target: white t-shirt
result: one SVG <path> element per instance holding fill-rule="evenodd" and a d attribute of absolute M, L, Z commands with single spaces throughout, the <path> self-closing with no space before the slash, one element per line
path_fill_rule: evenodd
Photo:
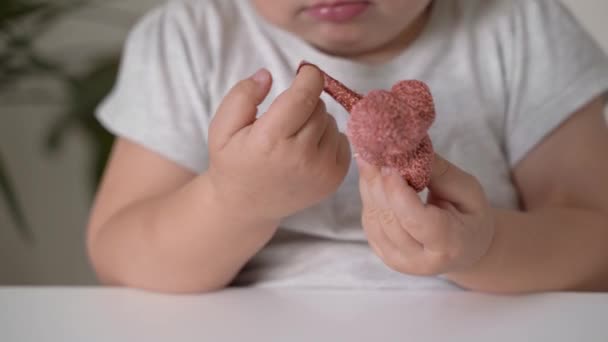
<path fill-rule="evenodd" d="M 123 63 L 116 87 L 99 109 L 97 118 L 113 133 L 133 141 L 197 173 L 203 172 L 208 166 L 207 140 L 209 123 L 222 98 L 235 83 L 264 66 L 272 72 L 275 82 L 270 94 L 260 108 L 262 114 L 274 98 L 290 84 L 300 61 L 309 60 L 359 92 L 365 93 L 373 89 L 390 87 L 399 80 L 418 79 L 429 84 L 436 102 L 437 118 L 430 134 L 437 152 L 478 178 L 494 207 L 518 209 L 518 196 L 510 174 L 513 167 L 548 134 L 584 104 L 608 90 L 608 61 L 602 51 L 557 0 L 435 0 L 429 25 L 411 47 L 392 60 L 381 65 L 367 65 L 327 55 L 318 51 L 298 38 L 263 21 L 252 8 L 249 0 L 186 0 L 170 2 L 146 15 L 131 33 L 126 44 Z M 276 237 L 248 264 L 235 283 L 263 286 L 347 287 L 355 288 L 458 289 L 444 279 L 408 276 L 390 270 L 372 252 L 366 242 L 360 221 L 361 205 L 358 188 L 358 171 L 353 163 L 343 184 L 335 194 L 323 202 L 284 220 Z M 348 115 L 340 106 L 324 95 L 330 113 L 335 116 L 340 128 L 344 130 Z"/>

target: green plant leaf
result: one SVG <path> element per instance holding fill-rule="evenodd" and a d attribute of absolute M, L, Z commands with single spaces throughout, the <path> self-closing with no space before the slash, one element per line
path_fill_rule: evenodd
<path fill-rule="evenodd" d="M 49 30 L 53 25 L 57 23 L 59 18 L 67 15 L 78 9 L 95 2 L 95 0 L 65 0 L 46 8 L 35 16 L 36 20 L 32 28 L 29 32 L 29 38 L 35 39 Z"/>
<path fill-rule="evenodd" d="M 52 151 L 61 147 L 63 137 L 67 134 L 70 129 L 80 125 L 86 130 L 91 128 L 86 126 L 87 122 L 92 121 L 96 122 L 94 114 L 97 107 L 110 91 L 113 86 L 115 81 L 119 63 L 118 58 L 114 57 L 104 59 L 100 59 L 89 68 L 89 70 L 73 78 L 70 83 L 66 88 L 69 92 L 70 101 L 66 113 L 57 119 L 52 125 L 46 140 L 46 146 Z"/>
<path fill-rule="evenodd" d="M 2 195 L 9 208 L 9 213 L 15 223 L 22 238 L 26 241 L 32 241 L 33 237 L 31 230 L 26 220 L 21 206 L 17 198 L 13 185 L 9 176 L 7 167 L 5 165 L 1 155 L 0 156 L 0 195 Z"/>
<path fill-rule="evenodd" d="M 43 10 L 48 8 L 53 5 L 47 1 L 41 1 L 9 0 L 3 0 L 0 3 L 0 27 L 11 22 L 22 19 L 24 17 L 32 15 L 38 13 Z"/>
<path fill-rule="evenodd" d="M 69 101 L 65 114 L 52 124 L 46 140 L 46 148 L 51 151 L 58 149 L 71 128 L 81 129 L 91 141 L 93 157 L 91 182 L 92 190 L 96 187 L 109 155 L 113 141 L 113 136 L 99 125 L 94 116 L 95 109 L 112 88 L 117 73 L 119 58 L 115 56 L 98 61 L 86 72 L 74 75 L 68 72 L 64 62 L 39 53 L 35 47 L 36 40 L 65 15 L 86 5 L 105 3 L 97 0 L 0 0 L 0 93 L 11 89 L 22 80 L 35 76 L 53 80 L 59 83 L 67 93 Z M 32 235 L 5 167 L 0 156 L 0 197 L 5 198 L 20 234 L 26 239 L 31 240 Z"/>
<path fill-rule="evenodd" d="M 100 103 L 110 92 L 115 82 L 119 64 L 119 57 L 110 57 L 96 61 L 89 70 L 74 78 L 74 83 L 70 90 L 70 101 L 67 112 L 56 120 L 52 125 L 46 140 L 46 148 L 51 151 L 55 151 L 61 147 L 63 140 L 73 128 L 79 128 L 88 136 L 92 145 L 94 156 L 91 183 L 93 190 L 97 185 L 107 161 L 113 141 L 113 136 L 98 123 L 95 116 L 95 112 Z"/>

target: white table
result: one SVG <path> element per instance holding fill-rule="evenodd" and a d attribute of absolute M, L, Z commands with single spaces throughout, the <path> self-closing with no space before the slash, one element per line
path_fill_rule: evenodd
<path fill-rule="evenodd" d="M 0 288 L 0 341 L 41 342 L 54 341 L 69 342 L 120 341 L 139 342 L 173 341 L 177 342 L 198 341 L 409 341 L 474 342 L 478 341 L 509 342 L 529 341 L 576 342 L 608 341 L 608 295 L 568 294 L 549 294 L 520 297 L 502 297 L 468 293 L 317 290 L 263 290 L 259 289 L 231 290 L 215 294 L 195 296 L 171 296 L 152 294 L 134 290 L 89 288 Z"/>

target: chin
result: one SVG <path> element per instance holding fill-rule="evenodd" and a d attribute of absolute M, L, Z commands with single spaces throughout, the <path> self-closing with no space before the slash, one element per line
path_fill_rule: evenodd
<path fill-rule="evenodd" d="M 357 30 L 349 29 L 330 29 L 322 28 L 320 31 L 315 33 L 315 39 L 309 40 L 319 49 L 331 54 L 340 55 L 351 55 L 361 53 L 368 49 L 366 42 L 367 40 L 364 34 L 363 34 Z"/>
<path fill-rule="evenodd" d="M 355 58 L 369 53 L 374 50 L 378 48 L 377 46 L 364 44 L 360 41 L 351 42 L 341 41 L 340 42 L 334 41 L 329 42 L 325 42 L 318 44 L 314 44 L 316 48 L 328 54 L 341 57 L 348 57 Z"/>
<path fill-rule="evenodd" d="M 361 49 L 356 49 L 351 46 L 334 46 L 329 47 L 317 46 L 317 48 L 325 53 L 333 56 L 340 57 L 349 58 L 358 56 L 364 53 L 365 51 Z"/>

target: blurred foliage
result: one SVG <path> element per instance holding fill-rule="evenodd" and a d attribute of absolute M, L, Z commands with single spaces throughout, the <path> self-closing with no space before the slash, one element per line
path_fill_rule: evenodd
<path fill-rule="evenodd" d="M 59 56 L 48 56 L 39 51 L 37 46 L 42 36 L 73 11 L 96 4 L 94 0 L 0 0 L 0 96 L 9 92 L 21 91 L 18 85 L 27 80 L 49 80 L 58 86 L 63 96 L 59 99 L 55 99 L 62 109 L 62 113 L 57 120 L 50 125 L 45 141 L 44 152 L 56 152 L 61 148 L 65 138 L 74 128 L 84 132 L 89 140 L 92 151 L 93 161 L 91 167 L 91 189 L 96 187 L 108 157 L 113 140 L 112 136 L 99 125 L 94 116 L 95 109 L 103 98 L 108 94 L 115 81 L 120 57 L 116 54 L 100 58 L 87 64 L 87 69 L 76 73 L 70 71 L 65 62 Z M 0 155 L 0 196 L 7 204 L 12 217 L 22 237 L 27 240 L 32 238 L 30 227 L 9 172 L 9 168 Z M 21 104 L 25 105 L 36 99 L 31 96 L 41 96 L 38 91 L 38 95 L 20 94 Z"/>
<path fill-rule="evenodd" d="M 13 187 L 10 183 L 10 179 L 7 173 L 7 169 L 4 163 L 1 154 L 0 156 L 0 191 L 4 197 L 8 205 L 9 210 L 11 213 L 16 224 L 20 228 L 19 231 L 20 235 L 26 240 L 31 240 L 32 238 L 30 229 L 27 225 L 23 211 L 19 205 Z"/>

